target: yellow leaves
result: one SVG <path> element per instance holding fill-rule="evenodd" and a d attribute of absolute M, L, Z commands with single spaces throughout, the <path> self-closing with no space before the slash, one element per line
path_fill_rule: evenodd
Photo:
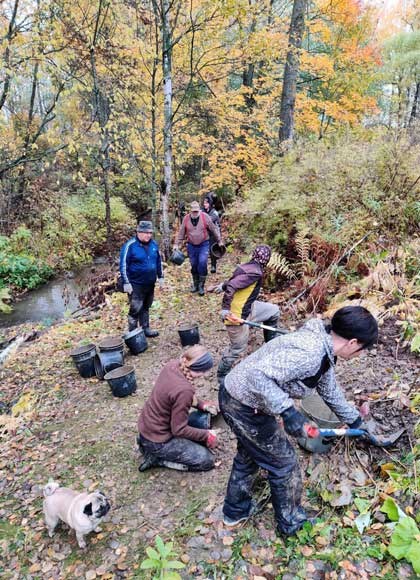
<path fill-rule="evenodd" d="M 23 416 L 27 415 L 32 412 L 36 401 L 36 396 L 34 391 L 29 390 L 22 395 L 21 396 L 16 404 L 12 408 L 12 416 L 14 417 Z"/>
<path fill-rule="evenodd" d="M 309 72 L 314 76 L 318 76 L 322 75 L 323 80 L 327 80 L 335 75 L 334 68 L 334 62 L 332 58 L 328 55 L 324 54 L 314 54 L 303 52 L 301 56 L 301 64 L 302 70 Z"/>

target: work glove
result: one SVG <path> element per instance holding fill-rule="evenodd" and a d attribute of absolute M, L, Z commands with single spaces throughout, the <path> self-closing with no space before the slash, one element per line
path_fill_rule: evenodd
<path fill-rule="evenodd" d="M 133 291 L 133 287 L 132 287 L 131 283 L 126 283 L 128 284 L 124 284 L 123 287 L 124 292 L 130 295 Z"/>
<path fill-rule="evenodd" d="M 210 413 L 211 415 L 215 416 L 219 413 L 219 409 L 217 403 L 213 401 L 203 401 L 199 400 L 197 405 L 197 409 L 201 411 Z"/>
<path fill-rule="evenodd" d="M 364 430 L 370 433 L 372 430 L 367 422 L 363 420 L 363 419 L 360 415 L 355 421 L 348 425 L 350 429 L 359 429 Z"/>
<path fill-rule="evenodd" d="M 158 279 L 159 287 L 161 289 L 165 288 L 164 287 L 164 278 L 162 277 Z"/>
<path fill-rule="evenodd" d="M 226 321 L 224 320 L 229 317 L 231 314 L 230 310 L 224 309 L 220 313 L 222 321 Z"/>
<path fill-rule="evenodd" d="M 317 426 L 307 421 L 306 419 L 295 407 L 291 406 L 281 414 L 286 432 L 290 435 L 296 437 L 307 437 L 314 438 L 319 436 L 319 431 Z"/>
<path fill-rule="evenodd" d="M 215 448 L 217 446 L 218 442 L 217 436 L 218 430 L 209 430 L 206 442 L 206 446 L 211 449 Z"/>
<path fill-rule="evenodd" d="M 217 294 L 224 292 L 223 285 L 224 284 L 223 282 L 215 286 L 213 291 Z"/>

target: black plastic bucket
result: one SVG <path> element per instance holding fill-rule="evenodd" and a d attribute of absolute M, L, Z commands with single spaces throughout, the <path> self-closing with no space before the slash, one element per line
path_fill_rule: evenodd
<path fill-rule="evenodd" d="M 100 342 L 98 346 L 99 352 L 94 359 L 94 363 L 96 376 L 100 379 L 104 379 L 105 374 L 115 369 L 124 365 L 124 353 L 123 340 L 118 337 L 110 337 Z"/>
<path fill-rule="evenodd" d="M 302 413 L 317 424 L 321 428 L 333 429 L 341 426 L 342 422 L 338 418 L 318 394 L 314 392 L 302 400 L 301 409 Z M 333 438 L 325 438 L 320 436 L 315 438 L 301 437 L 297 439 L 298 444 L 305 449 L 313 453 L 318 453 L 322 454 L 330 451 L 335 442 Z"/>
<path fill-rule="evenodd" d="M 217 259 L 220 259 L 225 255 L 226 251 L 226 247 L 217 243 L 213 243 L 210 250 L 212 255 Z"/>
<path fill-rule="evenodd" d="M 182 264 L 185 260 L 186 257 L 185 256 L 180 250 L 174 250 L 171 255 L 169 259 L 171 262 L 177 265 L 182 265 Z"/>
<path fill-rule="evenodd" d="M 129 332 L 123 336 L 123 340 L 133 355 L 136 355 L 140 353 L 145 351 L 148 347 L 147 339 L 146 338 L 144 332 L 142 328 L 138 328 Z"/>
<path fill-rule="evenodd" d="M 189 426 L 201 429 L 210 429 L 211 423 L 211 414 L 204 411 L 197 410 L 190 412 L 188 419 L 188 424 Z"/>
<path fill-rule="evenodd" d="M 89 378 L 95 376 L 95 369 L 94 360 L 96 353 L 96 348 L 94 344 L 89 344 L 80 346 L 70 352 L 70 356 L 71 356 L 80 374 L 84 378 Z"/>
<path fill-rule="evenodd" d="M 107 373 L 104 378 L 110 386 L 113 395 L 121 398 L 130 395 L 136 391 L 137 387 L 135 374 L 135 370 L 133 366 L 126 365 L 113 370 Z"/>
<path fill-rule="evenodd" d="M 178 327 L 178 333 L 183 347 L 190 346 L 200 343 L 199 328 L 197 323 L 190 323 L 188 324 L 184 324 Z"/>

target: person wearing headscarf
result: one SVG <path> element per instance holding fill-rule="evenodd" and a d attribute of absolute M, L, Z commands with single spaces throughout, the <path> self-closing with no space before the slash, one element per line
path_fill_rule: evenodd
<path fill-rule="evenodd" d="M 310 519 L 301 504 L 302 482 L 297 456 L 285 433 L 295 437 L 319 437 L 319 430 L 294 406 L 294 399 L 302 399 L 315 391 L 340 420 L 351 428 L 361 428 L 369 431 L 369 425 L 364 423 L 361 412 L 348 402 L 337 382 L 334 367 L 336 357 L 348 360 L 356 357 L 376 343 L 378 338 L 378 324 L 370 312 L 362 306 L 347 306 L 336 311 L 329 325 L 318 319 L 308 320 L 298 331 L 280 336 L 264 345 L 242 361 L 226 376 L 219 389 L 219 404 L 223 417 L 237 438 L 237 454 L 234 459 L 223 508 L 223 520 L 226 526 L 233 527 L 246 520 L 253 513 L 252 490 L 253 482 L 259 468 L 266 470 L 271 491 L 271 501 L 275 514 L 277 530 L 281 535 L 293 535 Z"/>
<path fill-rule="evenodd" d="M 186 238 L 187 244 L 187 251 L 191 266 L 192 282 L 191 293 L 198 292 L 200 296 L 204 296 L 205 292 L 205 285 L 207 274 L 207 266 L 210 244 L 210 236 L 213 236 L 219 244 L 222 244 L 220 233 L 217 229 L 212 220 L 205 212 L 201 211 L 198 201 L 193 201 L 190 206 L 190 212 L 183 219 L 178 235 L 176 243 L 173 247 L 174 251 L 179 249 Z"/>
<path fill-rule="evenodd" d="M 204 376 L 213 366 L 213 357 L 202 345 L 196 345 L 189 348 L 177 359 L 170 360 L 161 371 L 151 393 L 140 414 L 138 421 L 138 444 L 144 459 L 138 470 L 143 471 L 151 467 L 167 467 L 183 471 L 206 471 L 214 468 L 214 455 L 208 450 L 217 446 L 217 430 L 196 427 L 202 424 L 202 419 L 210 419 L 209 414 L 218 414 L 217 403 L 198 399 L 194 382 L 197 378 Z M 190 412 L 193 406 L 202 413 Z"/>
<path fill-rule="evenodd" d="M 224 352 L 220 361 L 217 374 L 219 381 L 224 377 L 247 349 L 249 336 L 249 327 L 238 320 L 243 319 L 258 322 L 277 327 L 280 311 L 278 306 L 274 304 L 257 300 L 262 284 L 264 271 L 271 257 L 271 248 L 267 245 L 257 245 L 254 250 L 250 261 L 237 266 L 230 279 L 215 287 L 213 291 L 224 292 L 223 296 L 221 316 L 228 333 L 230 344 Z M 263 330 L 265 343 L 278 335 L 274 331 Z"/>
<path fill-rule="evenodd" d="M 210 193 L 205 196 L 203 203 L 203 210 L 211 219 L 213 223 L 219 232 L 220 234 L 221 228 L 219 214 L 214 207 L 214 200 L 213 195 Z M 209 240 L 210 246 L 210 258 L 211 266 L 210 273 L 216 273 L 217 269 L 217 260 L 211 251 L 212 245 L 216 242 L 216 238 L 211 233 Z"/>

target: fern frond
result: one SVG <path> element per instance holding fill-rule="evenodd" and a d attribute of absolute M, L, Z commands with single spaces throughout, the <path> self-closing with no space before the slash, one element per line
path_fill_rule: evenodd
<path fill-rule="evenodd" d="M 308 230 L 305 226 L 304 228 L 299 229 L 295 237 L 295 245 L 297 253 L 299 258 L 299 262 L 298 266 L 299 274 L 303 277 L 307 271 L 309 262 L 310 240 L 308 237 Z"/>
<path fill-rule="evenodd" d="M 295 277 L 295 275 L 289 263 L 286 258 L 282 255 L 276 252 L 272 252 L 270 260 L 267 266 L 269 269 L 273 271 L 277 274 L 285 277 L 291 279 Z"/>

